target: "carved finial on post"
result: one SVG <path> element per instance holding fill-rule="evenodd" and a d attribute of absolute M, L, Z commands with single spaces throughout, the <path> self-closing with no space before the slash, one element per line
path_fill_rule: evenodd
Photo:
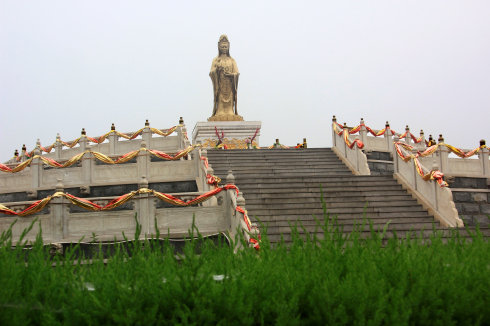
<path fill-rule="evenodd" d="M 144 174 L 141 178 L 140 182 L 138 184 L 139 189 L 145 188 L 149 188 L 148 187 L 149 184 L 147 179 L 145 175 Z"/>
<path fill-rule="evenodd" d="M 41 153 L 41 145 L 39 137 L 36 142 L 36 146 L 34 150 L 34 155 L 40 155 Z"/>
<path fill-rule="evenodd" d="M 145 127 L 149 127 L 150 123 L 149 125 L 149 121 L 147 118 L 145 122 Z"/>
<path fill-rule="evenodd" d="M 19 155 L 19 153 L 17 149 L 15 149 L 14 154 L 15 157 L 18 157 Z"/>
<path fill-rule="evenodd" d="M 56 142 L 61 142 L 61 140 L 60 133 L 57 133 L 56 138 Z"/>
<path fill-rule="evenodd" d="M 303 148 L 306 149 L 307 147 L 307 139 L 305 138 L 303 138 Z"/>
<path fill-rule="evenodd" d="M 227 184 L 231 184 L 234 185 L 235 183 L 235 178 L 233 174 L 232 175 L 232 170 L 228 170 L 228 175 L 226 177 L 226 182 Z"/>
<path fill-rule="evenodd" d="M 22 147 L 22 151 L 24 154 L 27 150 L 26 146 L 24 143 Z"/>
<path fill-rule="evenodd" d="M 82 128 L 81 132 L 81 136 L 86 136 L 86 132 L 85 128 Z"/>
<path fill-rule="evenodd" d="M 480 142 L 480 147 L 485 146 L 486 146 L 486 140 L 485 139 L 481 139 Z"/>
<path fill-rule="evenodd" d="M 60 176 L 58 179 L 57 177 L 56 191 L 59 192 L 63 192 L 64 190 L 64 186 L 63 184 L 62 179 Z"/>
<path fill-rule="evenodd" d="M 389 121 L 386 121 L 385 126 L 385 128 L 390 128 L 390 126 Z"/>
<path fill-rule="evenodd" d="M 365 119 L 361 118 L 360 123 L 360 125 L 364 125 L 365 123 L 364 124 L 364 120 Z"/>
<path fill-rule="evenodd" d="M 332 122 L 336 122 L 337 120 L 335 115 L 333 115 Z"/>
<path fill-rule="evenodd" d="M 424 133 L 424 132 L 421 128 L 420 133 L 420 137 L 422 137 L 423 139 Z"/>
<path fill-rule="evenodd" d="M 440 134 L 438 140 L 439 143 L 444 143 L 444 139 L 442 134 Z"/>
<path fill-rule="evenodd" d="M 185 124 L 184 123 L 183 117 L 180 117 L 179 120 L 179 124 L 181 125 Z"/>
<path fill-rule="evenodd" d="M 245 205 L 245 197 L 244 199 L 243 194 L 241 191 L 238 193 L 237 202 L 237 206 L 239 206 L 243 208 Z"/>
<path fill-rule="evenodd" d="M 347 125 L 345 121 L 343 125 L 344 129 L 347 128 Z"/>
<path fill-rule="evenodd" d="M 112 131 L 116 130 L 115 125 L 113 122 L 111 126 L 111 131 Z"/>
<path fill-rule="evenodd" d="M 411 130 L 410 129 L 408 125 L 406 125 L 405 131 L 406 129 L 407 133 Z"/>

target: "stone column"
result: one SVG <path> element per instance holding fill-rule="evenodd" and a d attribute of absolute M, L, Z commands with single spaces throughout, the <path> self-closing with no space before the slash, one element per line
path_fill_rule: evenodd
<path fill-rule="evenodd" d="M 368 146 L 367 141 L 367 130 L 365 126 L 365 124 L 363 118 L 361 118 L 360 122 L 361 128 L 359 132 L 360 138 L 360 139 L 364 144 L 366 147 L 365 146 L 366 151 L 368 149 L 367 146 Z"/>
<path fill-rule="evenodd" d="M 146 148 L 152 149 L 151 139 L 152 141 L 152 135 L 149 122 L 150 121 L 146 120 L 144 129 L 143 130 L 142 135 L 142 139 L 141 141 L 146 143 Z"/>
<path fill-rule="evenodd" d="M 449 153 L 449 149 L 447 147 L 443 146 L 439 146 L 436 153 L 439 158 L 439 163 L 440 171 L 444 173 L 445 174 L 450 174 L 449 161 L 448 157 Z M 444 139 L 441 133 L 439 136 L 438 142 L 440 145 L 444 143 Z"/>
<path fill-rule="evenodd" d="M 37 190 L 40 186 L 42 182 L 43 164 L 40 158 L 35 156 L 40 156 L 41 154 L 40 146 L 40 142 L 38 138 L 36 147 L 33 152 L 34 158 L 31 163 L 30 169 L 31 169 L 32 182 L 31 186 L 33 191 L 37 191 Z"/>
<path fill-rule="evenodd" d="M 336 136 L 337 136 L 335 132 L 334 125 L 337 121 L 335 114 L 332 119 L 332 145 L 333 147 L 337 147 L 337 141 Z"/>
<path fill-rule="evenodd" d="M 399 169 L 400 159 L 396 151 L 396 149 L 394 143 L 399 141 L 399 137 L 396 135 L 395 135 L 391 144 L 390 152 L 392 153 L 394 165 L 394 173 L 399 173 Z M 387 122 L 387 132 L 389 127 L 388 123 Z M 386 132 L 385 135 L 387 134 Z"/>
<path fill-rule="evenodd" d="M 408 125 L 406 125 L 406 127 L 405 132 L 406 130 L 405 141 L 408 144 L 412 143 L 411 142 L 411 134 L 410 129 Z"/>
<path fill-rule="evenodd" d="M 392 153 L 394 149 L 392 136 L 393 136 L 391 132 L 390 126 L 388 121 L 386 121 L 385 128 L 385 133 L 384 135 L 386 142 L 388 152 Z M 394 154 L 396 154 L 395 152 Z"/>
<path fill-rule="evenodd" d="M 56 137 L 55 148 L 55 156 L 57 161 L 61 160 L 62 156 L 62 148 L 63 144 L 61 143 L 60 134 L 58 133 Z"/>
<path fill-rule="evenodd" d="M 143 150 L 141 149 L 146 148 L 146 143 L 142 140 L 141 145 L 140 152 L 138 153 L 137 160 L 137 167 L 138 171 L 137 176 L 139 180 L 144 177 L 145 179 L 150 177 L 149 173 L 150 155 L 147 150 Z"/>
<path fill-rule="evenodd" d="M 93 154 L 87 152 L 83 157 L 81 162 L 82 166 L 82 179 L 83 185 L 81 188 L 82 193 L 86 194 L 90 194 L 90 186 L 92 183 L 92 178 L 93 170 L 95 167 L 95 163 L 93 158 Z M 85 133 L 85 129 L 82 129 L 82 133 L 81 138 L 79 142 L 82 152 L 85 152 L 88 148 L 88 140 Z"/>
<path fill-rule="evenodd" d="M 69 211 L 69 204 L 64 197 L 58 197 L 51 200 L 50 204 L 51 212 L 51 223 L 53 239 L 54 242 L 62 241 L 64 239 L 68 237 L 69 233 L 69 217 L 68 219 Z M 64 192 L 64 186 L 61 178 L 58 178 L 58 181 L 56 185 L 56 192 Z"/>
<path fill-rule="evenodd" d="M 139 194 L 137 204 L 138 222 L 141 224 L 142 230 L 140 237 L 142 238 L 146 235 L 150 234 L 151 232 L 150 228 L 151 226 L 150 216 L 155 216 L 155 213 L 151 214 L 151 209 L 150 205 L 152 205 L 152 201 L 149 194 L 145 193 L 146 194 Z M 145 176 L 142 176 L 140 181 L 138 184 L 139 189 L 148 188 L 148 181 Z"/>
<path fill-rule="evenodd" d="M 421 141 L 417 144 L 415 145 L 418 149 L 422 151 L 424 150 L 426 146 L 425 145 L 425 135 L 423 130 L 420 130 L 420 137 Z"/>
<path fill-rule="evenodd" d="M 490 178 L 490 170 L 489 153 L 489 149 L 485 147 L 480 149 L 479 156 L 482 168 L 482 175 L 488 178 Z M 481 140 L 480 142 L 480 146 L 482 146 L 486 145 L 486 141 L 485 140 Z"/>
<path fill-rule="evenodd" d="M 108 137 L 109 141 L 109 155 L 112 156 L 116 155 L 117 151 L 117 145 L 118 137 L 114 131 L 115 131 L 115 126 L 113 122 L 110 130 L 113 131 Z"/>

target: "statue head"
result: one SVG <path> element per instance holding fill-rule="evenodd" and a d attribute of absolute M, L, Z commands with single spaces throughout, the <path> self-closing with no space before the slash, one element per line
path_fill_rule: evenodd
<path fill-rule="evenodd" d="M 219 54 L 227 54 L 225 55 L 229 56 L 229 41 L 226 35 L 222 34 L 219 39 L 218 46 Z"/>

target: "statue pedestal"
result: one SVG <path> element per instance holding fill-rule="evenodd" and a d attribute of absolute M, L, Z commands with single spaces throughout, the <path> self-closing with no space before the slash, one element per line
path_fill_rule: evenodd
<path fill-rule="evenodd" d="M 261 121 L 210 121 L 206 122 L 197 122 L 192 133 L 192 143 L 195 144 L 199 142 L 206 148 L 214 148 L 219 142 L 219 137 L 223 138 L 223 143 L 230 149 L 244 149 L 248 147 L 246 140 L 253 137 L 257 129 L 259 129 L 252 145 L 259 146 L 259 140 L 261 124 Z M 215 133 L 217 128 L 220 137 Z"/>

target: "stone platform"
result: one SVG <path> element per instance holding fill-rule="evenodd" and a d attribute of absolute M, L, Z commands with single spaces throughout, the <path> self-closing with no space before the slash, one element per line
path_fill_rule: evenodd
<path fill-rule="evenodd" d="M 247 148 L 247 144 L 246 140 L 253 137 L 257 129 L 259 130 L 252 144 L 255 146 L 259 146 L 259 140 L 261 125 L 261 121 L 210 121 L 206 122 L 197 122 L 193 130 L 192 139 L 193 144 L 200 142 L 205 147 L 215 147 L 218 143 L 219 140 L 216 134 L 216 128 L 221 136 L 223 132 L 223 142 L 230 148 Z"/>

